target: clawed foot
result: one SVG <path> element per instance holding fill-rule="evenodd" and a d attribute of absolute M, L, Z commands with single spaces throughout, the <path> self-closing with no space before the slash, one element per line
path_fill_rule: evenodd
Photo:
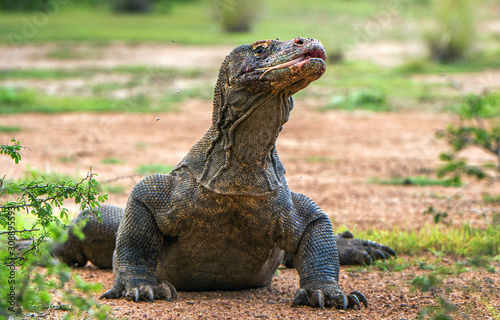
<path fill-rule="evenodd" d="M 174 286 L 167 282 L 165 282 L 158 285 L 142 285 L 138 287 L 128 287 L 124 289 L 114 287 L 99 297 L 99 299 L 117 299 L 123 297 L 127 300 L 137 302 L 141 300 L 148 302 L 152 302 L 156 299 L 166 300 L 170 301 L 173 299 L 177 298 L 177 292 Z"/>
<path fill-rule="evenodd" d="M 335 294 L 325 294 L 320 290 L 311 291 L 301 288 L 296 293 L 291 306 L 306 305 L 323 309 L 326 307 L 329 308 L 345 309 L 352 308 L 356 308 L 361 309 L 361 302 L 367 309 L 368 305 L 368 302 L 365 296 L 361 293 L 357 291 L 353 291 L 347 296 L 343 293 L 339 291 L 335 292 Z"/>
<path fill-rule="evenodd" d="M 351 265 L 370 264 L 379 259 L 387 259 L 397 254 L 393 249 L 389 247 L 370 240 L 355 239 L 350 231 L 346 231 L 336 236 L 337 250 L 338 248 L 339 263 L 342 265 Z"/>

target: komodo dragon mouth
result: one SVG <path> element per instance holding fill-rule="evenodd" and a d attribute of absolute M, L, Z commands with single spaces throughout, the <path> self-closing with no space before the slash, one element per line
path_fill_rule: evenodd
<path fill-rule="evenodd" d="M 260 71 L 266 71 L 259 77 L 261 78 L 268 72 L 272 70 L 280 69 L 285 68 L 292 66 L 300 67 L 312 59 L 320 59 L 326 62 L 326 56 L 324 52 L 320 50 L 311 50 L 290 61 L 273 66 L 260 68 L 255 69 L 255 70 Z"/>

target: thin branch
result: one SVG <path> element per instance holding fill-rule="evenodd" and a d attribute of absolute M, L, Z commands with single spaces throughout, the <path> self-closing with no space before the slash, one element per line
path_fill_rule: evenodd
<path fill-rule="evenodd" d="M 23 229 L 25 230 L 20 230 L 8 231 L 0 232 L 0 235 L 8 234 L 13 233 L 18 233 L 29 232 L 40 231 L 40 229 L 33 229 L 29 230 Z"/>

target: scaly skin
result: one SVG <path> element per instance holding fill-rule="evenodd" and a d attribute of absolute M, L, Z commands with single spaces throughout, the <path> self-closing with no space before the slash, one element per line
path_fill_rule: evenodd
<path fill-rule="evenodd" d="M 68 239 L 63 243 L 55 244 L 51 251 L 51 255 L 66 263 L 71 266 L 75 266 L 84 267 L 88 260 L 93 264 L 101 268 L 108 269 L 112 268 L 112 257 L 115 246 L 115 235 L 123 214 L 123 209 L 115 206 L 108 205 L 104 205 L 98 210 L 101 210 L 102 223 L 99 222 L 95 214 L 87 210 L 80 213 L 72 222 L 68 232 Z M 81 230 L 85 237 L 80 240 L 73 232 L 74 225 L 87 218 L 88 220 Z"/>
<path fill-rule="evenodd" d="M 284 175 L 285 171 L 276 151 L 275 142 L 293 107 L 292 95 L 320 77 L 325 71 L 325 52 L 320 42 L 313 39 L 297 38 L 289 41 L 265 40 L 237 47 L 228 55 L 222 64 L 215 90 L 212 124 L 208 131 L 169 175 L 155 175 L 147 177 L 135 186 L 131 194 L 117 233 L 114 267 L 116 276 L 113 287 L 100 297 L 105 298 L 124 298 L 131 300 L 171 299 L 177 296 L 176 290 L 234 290 L 268 285 L 286 252 L 292 256 L 300 278 L 300 289 L 292 303 L 317 307 L 360 308 L 360 301 L 367 305 L 365 297 L 357 291 L 346 296 L 338 286 L 339 270 L 338 253 L 331 223 L 325 213 L 307 196 L 289 191 Z"/>

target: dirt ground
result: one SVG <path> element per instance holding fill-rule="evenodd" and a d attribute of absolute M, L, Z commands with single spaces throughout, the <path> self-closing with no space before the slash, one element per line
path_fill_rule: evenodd
<path fill-rule="evenodd" d="M 419 228 L 431 222 L 432 217 L 421 214 L 430 206 L 448 211 L 456 224 L 468 219 L 473 224 L 482 224 L 489 221 L 481 216 L 496 208 L 485 206 L 480 200 L 483 192 L 500 193 L 486 185 L 472 182 L 461 188 L 399 186 L 385 186 L 369 183 L 369 179 L 375 177 L 386 179 L 396 176 L 416 175 L 425 173 L 434 168 L 440 152 L 446 149 L 444 142 L 434 139 L 434 132 L 453 120 L 451 115 L 411 113 L 322 112 L 314 111 L 314 101 L 301 100 L 297 102 L 291 118 L 278 140 L 278 149 L 287 171 L 286 176 L 291 189 L 309 195 L 330 215 L 336 228 L 344 226 L 350 229 L 391 229 L 395 226 L 405 229 Z M 159 114 L 92 114 L 14 115 L 2 116 L 2 124 L 23 126 L 24 130 L 14 136 L 30 149 L 22 153 L 22 162 L 40 170 L 84 175 L 90 165 L 101 181 L 120 182 L 127 191 L 119 194 L 111 193 L 108 203 L 125 206 L 129 189 L 142 177 L 130 176 L 140 163 L 177 163 L 208 127 L 211 113 L 211 103 L 192 100 L 185 103 L 183 112 Z M 133 304 L 123 300 L 102 302 L 111 306 L 113 316 L 134 319 L 152 319 L 163 317 L 174 319 L 246 318 L 293 319 L 413 319 L 421 308 L 436 304 L 433 293 L 410 292 L 412 279 L 427 272 L 414 267 L 398 272 L 369 271 L 342 267 L 341 285 L 347 293 L 356 289 L 366 294 L 370 307 L 361 311 L 315 310 L 307 307 L 291 308 L 290 304 L 298 285 L 296 270 L 281 270 L 271 287 L 235 292 L 180 292 L 177 301 Z M 452 296 L 453 302 L 469 313 L 474 310 L 472 319 L 489 319 L 487 309 L 481 299 L 484 293 L 496 309 L 500 308 L 499 284 L 500 276 L 496 273 L 471 270 L 450 280 L 458 287 L 479 281 L 481 294 L 467 296 L 459 289 Z M 89 267 L 74 270 L 87 280 L 101 282 L 107 289 L 112 286 L 112 272 Z M 14 165 L 3 156 L 0 160 L 1 173 L 9 177 L 20 176 L 23 167 Z M 102 164 L 104 158 L 121 158 L 121 164 Z M 71 163 L 64 163 L 59 160 L 65 156 L 75 160 Z M 0 139 L 6 142 L 11 136 L 2 132 Z M 484 154 L 476 151 L 471 157 L 484 158 Z M 48 318 L 59 316 L 49 313 Z"/>
<path fill-rule="evenodd" d="M 448 212 L 456 225 L 468 220 L 473 225 L 486 225 L 492 210 L 500 210 L 494 205 L 486 205 L 481 201 L 483 193 L 500 194 L 499 187 L 470 181 L 462 188 L 400 186 L 388 186 L 369 183 L 371 178 L 389 179 L 396 176 L 431 175 L 438 162 L 438 154 L 448 149 L 443 141 L 435 139 L 435 132 L 456 120 L 453 115 L 412 112 L 391 113 L 351 112 L 318 112 L 315 100 L 297 100 L 289 122 L 278 139 L 278 151 L 287 171 L 286 177 L 291 189 L 309 195 L 331 218 L 335 227 L 353 230 L 382 229 L 418 229 L 432 222 L 432 217 L 421 213 L 430 207 Z M 77 113 L 49 115 L 29 114 L 0 116 L 0 125 L 22 126 L 22 131 L 16 134 L 0 133 L 0 139 L 4 144 L 13 136 L 31 149 L 22 152 L 22 163 L 16 166 L 6 157 L 0 157 L 0 175 L 9 178 L 21 177 L 26 165 L 48 172 L 52 171 L 84 176 L 91 166 L 103 184 L 120 184 L 126 191 L 122 193 L 110 193 L 108 203 L 125 206 L 131 187 L 142 178 L 133 172 L 142 163 L 162 163 L 174 165 L 182 159 L 189 149 L 208 129 L 212 112 L 210 102 L 188 99 L 178 112 L 151 114 L 83 114 Z M 321 310 L 305 307 L 291 308 L 290 304 L 298 285 L 296 270 L 281 270 L 270 287 L 234 292 L 180 292 L 178 299 L 172 302 L 157 301 L 153 304 L 143 302 L 136 304 L 121 300 L 102 301 L 111 307 L 113 317 L 136 319 L 253 319 L 414 319 L 423 307 L 437 305 L 436 296 L 443 294 L 460 308 L 458 319 L 494 319 L 492 310 L 500 310 L 500 274 L 472 268 L 445 281 L 449 292 L 412 292 L 411 280 L 430 271 L 412 267 L 397 271 L 381 271 L 374 269 L 342 267 L 340 281 L 345 293 L 356 289 L 367 296 L 370 306 L 361 310 Z M 85 280 L 102 283 L 108 290 L 112 285 L 112 272 L 88 266 L 76 270 Z M 38 61 L 27 53 L 24 60 L 22 48 L 14 60 L 18 67 L 35 68 L 54 67 L 49 60 Z M 210 56 L 213 64 L 219 63 L 228 48 L 215 48 Z M 474 161 L 483 161 L 489 157 L 478 149 L 466 154 Z M 439 263 L 452 266 L 456 261 L 455 257 L 446 257 Z M 43 318 L 56 320 L 61 314 L 51 311 Z M 106 65 L 107 57 L 88 62 Z M 437 259 L 429 254 L 421 257 L 424 261 Z M 109 164 L 103 159 L 119 159 L 119 163 Z M 112 48 L 116 54 L 128 51 Z M 416 257 L 401 256 L 407 262 Z M 131 59 L 131 54 L 120 59 Z M 500 269 L 500 263 L 491 266 Z M 67 163 L 60 159 L 73 159 Z M 466 286 L 475 290 L 462 290 Z M 0 60 L 0 68 L 6 60 Z M 59 67 L 67 62 L 58 62 Z M 191 61 L 202 60 L 195 57 Z"/>

